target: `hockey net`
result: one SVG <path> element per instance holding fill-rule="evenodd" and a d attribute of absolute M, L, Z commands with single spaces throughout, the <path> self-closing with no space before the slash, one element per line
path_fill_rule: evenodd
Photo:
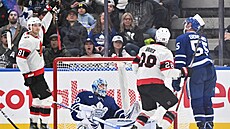
<path fill-rule="evenodd" d="M 136 88 L 136 75 L 132 71 L 131 65 L 133 58 L 88 58 L 66 57 L 59 57 L 54 60 L 53 67 L 53 91 L 54 101 L 56 101 L 70 107 L 76 97 L 78 93 L 85 90 L 92 91 L 91 85 L 95 79 L 102 78 L 108 81 L 108 87 L 107 94 L 113 97 L 119 106 L 126 110 L 136 101 L 140 101 L 140 98 Z M 79 122 L 74 121 L 72 118 L 69 110 L 59 106 L 53 105 L 54 112 L 53 117 L 53 124 L 54 129 L 76 129 Z M 190 129 L 186 126 L 189 124 L 185 124 L 181 129 Z M 171 128 L 174 129 L 173 125 Z"/>

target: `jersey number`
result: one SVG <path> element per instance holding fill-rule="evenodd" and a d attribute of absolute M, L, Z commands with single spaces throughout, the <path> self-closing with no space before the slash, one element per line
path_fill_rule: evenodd
<path fill-rule="evenodd" d="M 199 44 L 201 44 L 197 49 L 196 55 L 194 56 L 199 56 L 203 54 L 204 54 L 208 55 L 209 51 L 208 47 L 208 43 L 200 39 L 199 42 Z M 191 42 L 191 47 L 193 51 L 195 51 L 197 43 L 198 43 L 198 40 L 193 40 L 189 41 Z"/>
<path fill-rule="evenodd" d="M 155 64 L 156 66 L 156 60 L 157 60 L 155 56 L 153 55 L 148 55 L 147 58 L 145 53 L 142 53 L 141 55 L 140 64 L 139 62 L 139 67 L 143 67 L 143 65 L 146 67 L 150 68 L 154 66 Z"/>
<path fill-rule="evenodd" d="M 20 49 L 19 48 L 18 55 L 18 56 L 23 57 L 25 57 L 25 51 Z"/>

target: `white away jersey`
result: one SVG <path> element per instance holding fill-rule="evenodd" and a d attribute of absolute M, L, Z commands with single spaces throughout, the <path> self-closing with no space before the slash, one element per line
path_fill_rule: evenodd
<path fill-rule="evenodd" d="M 20 42 L 19 40 L 18 53 L 16 59 L 16 61 L 20 70 L 22 73 L 23 74 L 31 72 L 35 73 L 34 74 L 34 76 L 44 73 L 44 62 L 42 50 L 43 38 L 43 36 L 47 31 L 49 27 L 53 17 L 51 13 L 49 12 L 47 12 L 47 13 L 42 20 L 42 26 L 39 32 L 39 36 L 33 37 L 35 36 L 30 35 L 29 32 L 25 32 L 21 38 Z"/>
<path fill-rule="evenodd" d="M 41 38 L 32 36 L 33 35 L 28 34 L 28 32 L 24 33 L 20 41 L 19 42 L 18 50 L 18 54 L 16 58 L 17 63 L 20 70 L 23 74 L 31 72 L 35 72 L 39 70 L 44 68 L 44 61 L 42 51 L 42 43 Z"/>
<path fill-rule="evenodd" d="M 164 81 L 165 77 L 176 77 L 174 78 L 180 77 L 181 72 L 179 71 L 181 70 L 174 69 L 174 60 L 172 52 L 169 49 L 162 45 L 156 44 L 149 44 L 151 45 L 144 46 L 141 48 L 137 56 L 133 61 L 132 66 L 133 70 L 137 73 L 137 85 L 139 86 L 145 84 L 164 84 Z"/>

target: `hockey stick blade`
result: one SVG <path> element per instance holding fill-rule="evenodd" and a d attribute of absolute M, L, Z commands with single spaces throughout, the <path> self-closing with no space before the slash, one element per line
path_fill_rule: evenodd
<path fill-rule="evenodd" d="M 1 108 L 0 111 L 3 115 L 10 123 L 15 129 L 19 129 L 13 122 L 2 110 Z"/>

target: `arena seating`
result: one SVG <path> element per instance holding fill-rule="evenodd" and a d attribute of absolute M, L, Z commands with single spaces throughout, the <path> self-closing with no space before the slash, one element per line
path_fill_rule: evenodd
<path fill-rule="evenodd" d="M 203 18 L 206 24 L 204 29 L 204 33 L 207 37 L 209 41 L 209 45 L 211 52 L 219 43 L 219 27 L 218 8 L 219 0 L 181 0 L 180 9 L 181 7 L 181 14 L 180 18 L 176 19 L 172 19 L 171 26 L 171 31 L 172 35 L 171 38 L 172 38 L 169 43 L 168 46 L 172 51 L 175 51 L 175 38 L 181 34 L 183 33 L 183 23 L 186 17 L 194 16 L 197 13 L 199 13 Z M 225 29 L 229 24 L 230 26 L 230 0 L 225 0 L 224 7 L 225 5 L 225 12 L 224 16 L 225 16 L 224 24 Z"/>

